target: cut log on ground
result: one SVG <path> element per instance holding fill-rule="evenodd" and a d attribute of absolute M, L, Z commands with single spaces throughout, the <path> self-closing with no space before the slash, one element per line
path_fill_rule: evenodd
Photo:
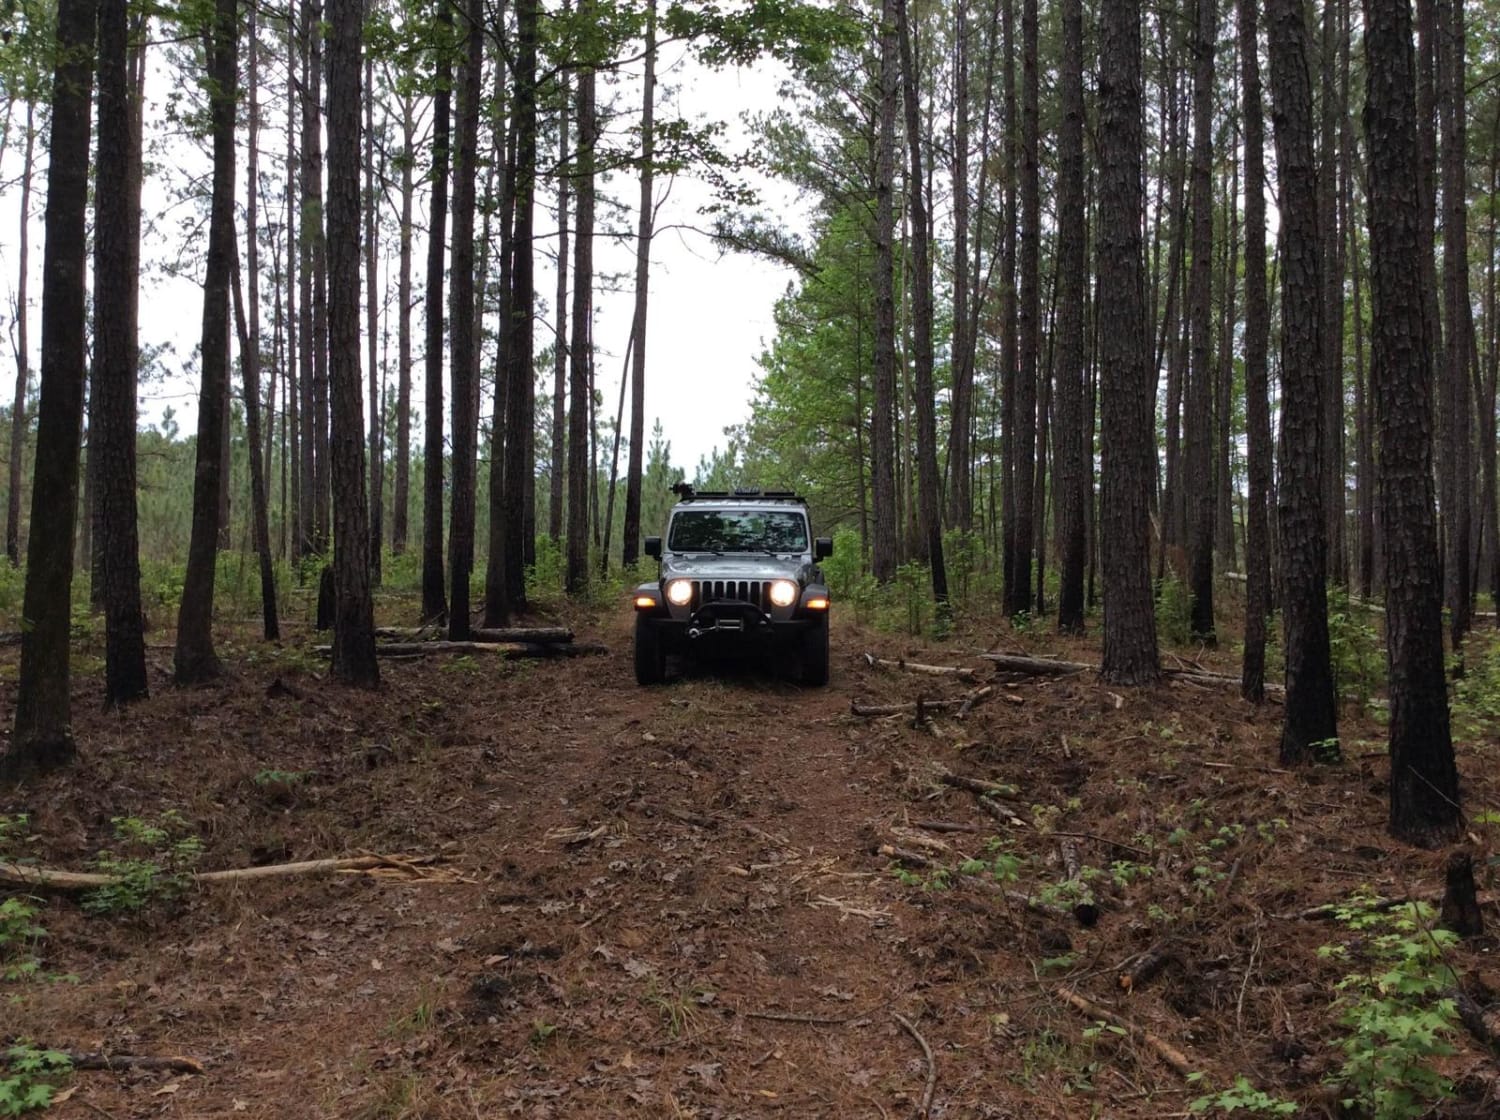
<path fill-rule="evenodd" d="M 872 667 L 890 668 L 896 670 L 929 675 L 946 675 L 955 676 L 965 679 L 973 679 L 976 671 L 970 667 L 943 666 L 911 662 L 904 659 L 881 659 L 866 651 L 864 658 L 867 664 Z"/>
<path fill-rule="evenodd" d="M 433 857 L 418 856 L 364 855 L 355 857 L 333 858 L 196 873 L 188 877 L 193 883 L 206 885 L 245 882 L 262 879 L 338 873 L 366 873 L 394 870 L 410 881 L 463 881 L 446 873 L 435 873 L 427 869 L 434 861 Z M 119 876 L 0 862 L 0 884 L 68 892 L 83 891 L 119 885 L 123 881 Z"/>
<path fill-rule="evenodd" d="M 1453 994 L 1455 1005 L 1461 1020 L 1474 1038 L 1483 1045 L 1493 1050 L 1500 1049 L 1500 1010 L 1482 1007 L 1479 1002 L 1466 992 L 1458 991 Z"/>
<path fill-rule="evenodd" d="M 60 1051 L 67 1056 L 73 1070 L 112 1070 L 133 1069 L 202 1075 L 206 1072 L 204 1064 L 196 1059 L 183 1056 L 162 1056 L 140 1055 L 99 1052 Z"/>
<path fill-rule="evenodd" d="M 1188 1078 L 1196 1071 L 1192 1062 L 1178 1049 L 1160 1037 L 1105 1007 L 1065 987 L 1057 990 L 1059 997 L 1085 1015 L 1125 1031 L 1128 1036 L 1148 1046 L 1181 1077 Z"/>

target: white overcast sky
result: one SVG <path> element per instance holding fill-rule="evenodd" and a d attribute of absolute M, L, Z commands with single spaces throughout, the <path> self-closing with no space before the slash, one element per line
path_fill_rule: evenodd
<path fill-rule="evenodd" d="M 772 306 L 794 277 L 787 268 L 741 254 L 725 254 L 693 228 L 710 224 L 698 211 L 711 197 L 707 187 L 686 175 L 669 182 L 658 177 L 658 230 L 652 253 L 645 431 L 659 418 L 675 464 L 691 473 L 699 458 L 725 442 L 723 428 L 747 419 L 757 357 L 773 334 Z M 139 341 L 144 348 L 170 343 L 174 351 L 163 358 L 167 379 L 140 386 L 140 424 L 157 425 L 168 407 L 185 434 L 195 430 L 197 377 L 186 372 L 197 344 L 201 313 L 201 266 L 178 278 L 163 275 L 161 264 L 181 258 L 185 245 L 202 239 L 193 204 L 182 200 L 185 185 L 209 172 L 206 154 L 196 145 L 181 139 L 157 151 L 155 172 L 146 182 L 143 211 L 156 225 L 144 241 Z M 664 54 L 659 72 L 658 120 L 673 115 L 727 123 L 729 148 L 742 151 L 752 143 L 740 122 L 742 113 L 772 106 L 781 72 L 774 64 L 710 72 L 678 53 Z M 634 241 L 601 238 L 595 246 L 597 272 L 619 274 L 619 292 L 596 294 L 596 379 L 605 401 L 600 418 L 614 418 L 633 308 Z M 11 339 L 17 262 L 20 150 L 14 142 L 5 150 L 0 176 L 7 185 L 0 201 L 0 316 Z M 30 327 L 33 371 L 38 363 L 45 165 L 34 187 L 31 224 Z M 182 77 L 157 63 L 148 74 L 147 138 L 167 132 L 165 94 Z M 548 308 L 537 324 L 536 350 L 548 345 L 555 276 L 544 248 L 537 255 L 537 292 Z M 610 224 L 633 231 L 639 191 L 633 176 L 619 173 L 605 188 L 627 207 Z M 793 191 L 781 183 L 762 183 L 771 210 L 800 225 L 800 210 Z M 626 74 L 619 86 L 621 131 L 639 116 L 639 86 Z M 421 409 L 421 308 L 414 323 L 414 406 Z M 414 287 L 421 298 L 426 244 L 420 233 L 414 245 Z M 538 234 L 556 235 L 546 196 L 536 210 Z M 272 288 L 262 279 L 262 329 L 270 336 Z M 244 130 L 237 176 L 243 202 Z M 285 117 L 279 104 L 267 113 L 273 127 Z M 280 174 L 263 154 L 262 174 Z M 280 145 L 280 136 L 264 135 L 263 144 Z M 394 244 L 380 270 L 394 264 Z M 416 424 L 412 446 L 420 444 L 421 426 Z M 394 323 L 390 357 L 394 382 Z M 600 451 L 607 470 L 608 443 Z M 263 253 L 262 274 L 271 264 Z"/>

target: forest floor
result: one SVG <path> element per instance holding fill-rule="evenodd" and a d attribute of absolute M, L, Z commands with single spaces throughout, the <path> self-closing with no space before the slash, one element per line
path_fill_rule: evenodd
<path fill-rule="evenodd" d="M 98 643 L 83 649 L 73 709 L 80 754 L 73 769 L 0 795 L 0 856 L 87 871 L 104 849 L 126 856 L 112 819 L 182 828 L 201 839 L 200 871 L 369 852 L 438 859 L 413 880 L 400 870 L 200 886 L 135 913 L 92 914 L 70 896 L 39 897 L 41 969 L 67 978 L 0 983 L 0 1042 L 201 1060 L 205 1072 L 78 1072 L 52 1114 L 67 1117 L 911 1117 L 1042 1118 L 1175 1116 L 1240 1077 L 1306 1116 L 1334 1115 L 1336 1095 L 1323 1084 L 1345 1061 L 1338 981 L 1383 972 L 1375 934 L 1296 913 L 1367 890 L 1386 897 L 1441 893 L 1443 854 L 1404 848 L 1385 835 L 1386 769 L 1378 707 L 1345 706 L 1342 763 L 1290 774 L 1275 767 L 1281 708 L 1245 706 L 1235 691 L 1180 682 L 1142 691 L 1105 688 L 1091 677 L 997 677 L 981 649 L 1097 661 L 1097 640 L 1067 641 L 994 622 L 925 644 L 835 620 L 832 685 L 807 690 L 756 664 L 697 669 L 648 690 L 632 681 L 627 607 L 564 621 L 610 653 L 564 661 L 510 662 L 479 656 L 383 662 L 383 689 L 372 695 L 331 684 L 305 630 L 275 650 L 241 636 L 223 652 L 233 671 L 213 688 L 170 688 L 168 639 L 152 634 L 153 697 L 121 713 L 102 712 Z M 1441 1115 L 1493 1115 L 1494 1060 L 1460 1030 L 1434 1068 L 1460 1085 Z M 1500 802 L 1494 726 L 1466 725 L 1459 757 L 1471 819 Z M 964 715 L 860 717 L 850 705 L 958 696 L 989 682 L 995 692 Z M 1483 1001 L 1500 983 L 1487 939 L 1445 949 L 1448 964 Z M 1013 822 L 998 823 L 970 792 L 941 784 L 941 771 L 1012 785 Z M 974 682 L 866 665 L 864 653 L 973 668 Z M 1167 966 L 1126 993 L 1117 980 L 1132 956 L 1167 938 Z M 12 724 L 16 651 L 0 653 L 0 727 Z M 1470 836 L 1488 886 L 1494 825 L 1473 823 Z M 1181 656 L 1234 673 L 1233 649 Z M 1087 889 L 1068 884 L 1064 850 L 1076 854 Z M 882 843 L 924 857 L 903 871 Z M 1069 910 L 1092 900 L 1099 918 L 1086 927 Z"/>

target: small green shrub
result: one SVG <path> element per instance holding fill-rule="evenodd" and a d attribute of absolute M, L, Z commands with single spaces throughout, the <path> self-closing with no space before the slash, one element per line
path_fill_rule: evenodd
<path fill-rule="evenodd" d="M 8 1077 L 0 1070 L 0 1116 L 17 1116 L 48 1108 L 59 1084 L 71 1072 L 72 1064 L 67 1054 L 54 1050 L 40 1050 L 24 1044 L 11 1047 L 4 1052 L 2 1065 L 10 1070 Z"/>
<path fill-rule="evenodd" d="M 1190 645 L 1193 640 L 1191 624 L 1191 595 L 1186 584 L 1175 578 L 1166 578 L 1159 582 L 1156 589 L 1155 612 L 1158 637 L 1163 644 L 1177 646 Z"/>
<path fill-rule="evenodd" d="M 1256 1088 L 1244 1075 L 1238 1075 L 1233 1086 L 1215 1093 L 1197 1098 L 1189 1105 L 1189 1111 L 1198 1114 L 1231 1114 L 1242 1111 L 1254 1115 L 1294 1115 L 1300 1110 L 1296 1103 L 1274 1096 Z"/>
<path fill-rule="evenodd" d="M 46 930 L 36 922 L 37 908 L 28 900 L 13 896 L 0 902 L 0 981 L 13 982 L 35 977 L 41 962 L 35 955 L 34 949 L 46 935 Z"/>
<path fill-rule="evenodd" d="M 1356 895 L 1336 915 L 1356 936 L 1350 943 L 1328 944 L 1318 951 L 1323 958 L 1356 962 L 1361 966 L 1338 983 L 1341 1024 L 1350 1032 L 1340 1045 L 1346 1059 L 1335 1080 L 1347 1093 L 1345 1108 L 1357 1108 L 1373 1120 L 1415 1120 L 1452 1093 L 1452 1081 L 1431 1066 L 1431 1059 L 1455 1053 L 1450 1040 L 1459 1021 L 1454 1001 L 1446 993 L 1456 986 L 1456 977 L 1445 959 L 1445 951 L 1457 942 L 1457 935 L 1435 926 L 1432 906 L 1415 902 L 1390 911 L 1379 910 L 1370 895 Z"/>
<path fill-rule="evenodd" d="M 1379 634 L 1369 621 L 1366 613 L 1351 605 L 1346 589 L 1330 586 L 1328 593 L 1328 622 L 1331 659 L 1337 693 L 1356 697 L 1363 705 L 1384 681 L 1386 669 L 1386 658 Z"/>
<path fill-rule="evenodd" d="M 83 909 L 94 914 L 135 913 L 155 902 L 171 900 L 181 895 L 191 881 L 191 874 L 202 854 L 201 840 L 187 832 L 187 823 L 176 810 L 167 810 L 155 821 L 132 817 L 111 818 L 121 850 L 101 852 L 94 862 L 96 870 L 115 877 L 119 882 L 89 892 L 84 898 Z"/>

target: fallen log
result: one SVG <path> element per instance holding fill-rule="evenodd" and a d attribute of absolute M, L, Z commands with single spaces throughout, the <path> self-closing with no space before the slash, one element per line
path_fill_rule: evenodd
<path fill-rule="evenodd" d="M 419 867 L 434 861 L 431 857 L 414 857 L 366 855 L 362 856 L 324 859 L 195 873 L 187 876 L 192 883 L 208 885 L 273 878 L 331 873 L 361 873 L 384 869 L 394 869 L 407 872 L 413 880 L 421 881 L 426 877 Z M 90 890 L 119 885 L 123 881 L 120 876 L 0 862 L 0 884 L 70 892 Z"/>
<path fill-rule="evenodd" d="M 928 711 L 955 709 L 964 712 L 994 693 L 992 686 L 985 686 L 964 697 L 932 700 L 923 699 L 913 703 L 866 704 L 851 700 L 850 713 L 862 717 L 880 717 L 907 714 L 916 714 L 919 710 Z"/>
<path fill-rule="evenodd" d="M 574 640 L 573 630 L 565 627 L 515 627 L 511 628 L 475 628 L 470 631 L 475 641 L 490 643 L 516 642 L 546 644 L 569 643 Z M 376 629 L 376 638 L 397 641 L 416 641 L 429 642 L 441 640 L 442 630 L 434 627 L 404 628 L 398 627 L 381 627 Z"/>
<path fill-rule="evenodd" d="M 879 658 L 866 651 L 864 658 L 867 664 L 872 667 L 890 668 L 896 670 L 929 675 L 946 675 L 955 676 L 965 679 L 972 679 L 975 675 L 975 670 L 971 667 L 942 666 L 912 662 L 902 659 L 891 660 Z"/>
<path fill-rule="evenodd" d="M 945 785 L 980 795 L 1013 799 L 1021 795 L 1017 787 L 956 774 L 944 769 L 939 772 L 938 778 Z"/>
<path fill-rule="evenodd" d="M 1453 995 L 1455 1006 L 1461 1020 L 1477 1042 L 1493 1050 L 1500 1049 L 1500 1010 L 1483 1008 L 1468 992 L 1456 991 Z"/>
<path fill-rule="evenodd" d="M 1011 654 L 984 652 L 977 656 L 994 663 L 997 672 L 1036 676 L 1068 676 L 1086 673 L 1099 673 L 1100 667 L 1094 664 L 1030 657 Z M 1197 670 L 1163 667 L 1160 672 L 1164 678 L 1215 687 L 1239 688 L 1242 680 L 1238 676 Z M 1283 686 L 1267 683 L 1265 687 L 1267 693 L 1279 695 L 1285 692 Z"/>
<path fill-rule="evenodd" d="M 133 1069 L 202 1075 L 206 1072 L 203 1062 L 184 1056 L 160 1056 L 125 1054 L 114 1054 L 102 1052 L 62 1051 L 67 1057 L 73 1070 L 110 1070 Z"/>
<path fill-rule="evenodd" d="M 508 660 L 535 658 L 566 657 L 606 654 L 609 650 L 603 644 L 591 642 L 527 642 L 435 641 L 389 642 L 377 645 L 376 654 L 382 657 L 410 658 L 451 654 L 462 655 L 482 654 L 499 656 Z M 331 654 L 332 646 L 320 645 L 314 647 L 314 652 L 324 655 Z"/>
<path fill-rule="evenodd" d="M 1142 1042 L 1150 1048 L 1180 1076 L 1187 1079 L 1195 1072 L 1192 1062 L 1178 1049 L 1152 1032 L 1117 1014 L 1105 1007 L 1067 988 L 1056 989 L 1059 997 L 1085 1015 L 1125 1031 L 1127 1036 Z"/>

